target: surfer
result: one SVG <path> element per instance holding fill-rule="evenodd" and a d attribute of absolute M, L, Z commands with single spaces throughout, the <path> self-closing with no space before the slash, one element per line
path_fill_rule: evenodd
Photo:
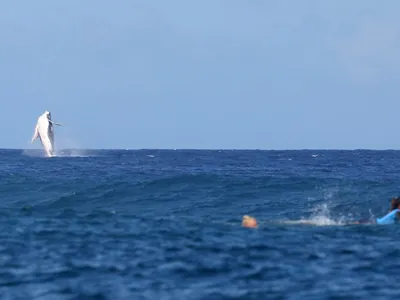
<path fill-rule="evenodd" d="M 395 197 L 391 199 L 391 205 L 389 211 L 390 212 L 391 212 L 395 209 L 400 208 L 400 197 Z M 400 218 L 400 214 L 399 214 L 398 218 L 399 216 L 399 220 Z"/>
<path fill-rule="evenodd" d="M 389 211 L 386 215 L 381 218 L 373 219 L 363 219 L 355 222 L 355 224 L 392 224 L 397 223 L 400 219 L 400 197 L 395 197 L 391 199 L 391 202 L 389 210 Z"/>

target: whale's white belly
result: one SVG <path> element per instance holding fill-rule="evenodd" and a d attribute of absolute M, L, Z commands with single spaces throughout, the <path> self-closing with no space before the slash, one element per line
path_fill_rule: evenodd
<path fill-rule="evenodd" d="M 40 120 L 39 119 L 38 130 L 39 136 L 43 146 L 48 156 L 53 156 L 53 129 L 49 121 L 45 118 L 44 118 Z"/>
<path fill-rule="evenodd" d="M 54 125 L 63 126 L 62 124 L 52 121 L 50 112 L 46 111 L 38 118 L 34 133 L 31 142 L 32 143 L 39 137 L 47 156 L 54 156 Z"/>

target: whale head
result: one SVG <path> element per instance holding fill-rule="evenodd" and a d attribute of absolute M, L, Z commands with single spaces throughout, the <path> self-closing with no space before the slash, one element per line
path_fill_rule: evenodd
<path fill-rule="evenodd" d="M 51 113 L 50 112 L 46 110 L 43 115 L 44 115 L 49 119 L 51 119 Z"/>

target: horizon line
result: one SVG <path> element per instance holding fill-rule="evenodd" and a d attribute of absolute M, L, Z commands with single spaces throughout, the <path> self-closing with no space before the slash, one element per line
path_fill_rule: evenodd
<path fill-rule="evenodd" d="M 112 151 L 400 151 L 400 149 L 390 148 L 383 148 L 379 149 L 373 148 L 273 148 L 269 149 L 265 148 L 61 148 L 56 151 L 76 150 L 93 151 L 105 151 L 103 150 Z M 23 151 L 25 150 L 42 151 L 42 148 L 16 148 L 0 147 L 0 151 L 5 150 Z"/>

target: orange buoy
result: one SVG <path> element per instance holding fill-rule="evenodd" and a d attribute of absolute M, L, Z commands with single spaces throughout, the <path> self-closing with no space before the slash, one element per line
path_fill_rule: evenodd
<path fill-rule="evenodd" d="M 242 225 L 243 227 L 252 228 L 256 228 L 258 226 L 257 223 L 256 219 L 247 215 L 246 215 L 244 216 L 243 217 L 242 221 Z"/>

